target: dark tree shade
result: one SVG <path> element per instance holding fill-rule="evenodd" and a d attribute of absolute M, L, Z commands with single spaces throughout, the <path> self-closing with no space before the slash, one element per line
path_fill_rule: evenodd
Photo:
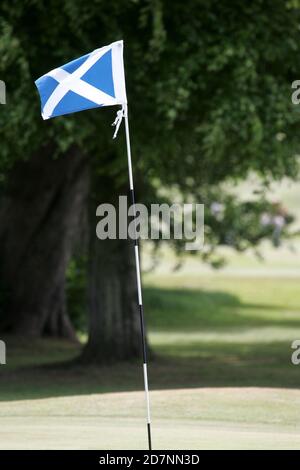
<path fill-rule="evenodd" d="M 29 155 L 45 141 L 55 141 L 60 150 L 64 151 L 73 144 L 90 150 L 101 167 L 124 179 L 126 163 L 123 153 L 123 142 L 112 143 L 110 123 L 114 110 L 95 110 L 44 123 L 40 120 L 38 99 L 33 80 L 49 70 L 98 47 L 120 38 L 125 40 L 125 61 L 129 102 L 132 125 L 134 154 L 139 168 L 150 178 L 156 175 L 164 183 L 175 182 L 181 186 L 218 181 L 230 176 L 244 176 L 249 169 L 270 175 L 295 174 L 295 155 L 298 151 L 299 110 L 290 101 L 291 83 L 298 75 L 299 40 L 299 10 L 297 3 L 280 0 L 256 0 L 242 4 L 235 0 L 209 1 L 204 0 L 170 1 L 137 1 L 119 0 L 114 2 L 74 0 L 59 0 L 14 2 L 2 0 L 0 10 L 2 31 L 0 45 L 1 60 L 0 69 L 1 77 L 7 82 L 8 104 L 1 114 L 0 123 L 4 138 L 0 156 L 3 168 L 15 158 Z M 108 147 L 120 155 L 107 162 Z"/>
<path fill-rule="evenodd" d="M 96 48 L 121 38 L 125 40 L 125 62 L 135 171 L 139 198 L 145 200 L 156 192 L 157 187 L 176 185 L 182 192 L 207 195 L 209 188 L 225 180 L 245 177 L 249 171 L 255 171 L 267 179 L 297 174 L 299 147 L 298 131 L 300 119 L 299 108 L 291 104 L 291 82 L 299 76 L 299 5 L 297 1 L 272 0 L 244 2 L 233 0 L 165 0 L 119 0 L 112 2 L 101 0 L 29 0 L 22 2 L 2 1 L 0 7 L 0 76 L 7 84 L 7 105 L 1 108 L 0 119 L 1 138 L 0 157 L 0 170 L 3 192 L 2 227 L 14 226 L 5 205 L 16 162 L 30 160 L 36 155 L 43 157 L 45 148 L 51 148 L 52 158 L 63 159 L 74 150 L 79 161 L 89 162 L 92 179 L 90 194 L 91 218 L 91 250 L 103 264 L 90 265 L 90 300 L 91 322 L 90 349 L 92 355 L 112 354 L 98 332 L 101 321 L 109 338 L 108 325 L 112 325 L 111 318 L 116 314 L 120 332 L 126 324 L 126 339 L 115 348 L 117 358 L 133 356 L 137 353 L 136 341 L 132 341 L 137 323 L 132 298 L 135 287 L 127 247 L 118 245 L 119 255 L 128 270 L 128 276 L 124 275 L 124 269 L 111 260 L 116 259 L 113 245 L 109 262 L 109 278 L 102 281 L 107 251 L 98 242 L 95 248 L 95 206 L 107 199 L 107 190 L 117 195 L 127 183 L 127 164 L 124 152 L 124 136 L 113 142 L 111 124 L 116 109 L 93 110 L 43 122 L 40 117 L 38 96 L 33 81 L 44 73 Z M 22 290 L 23 278 L 6 277 L 11 291 L 22 292 L 12 310 L 18 314 L 24 304 L 29 305 L 29 315 L 34 315 L 40 326 L 44 310 L 51 311 L 50 297 L 32 305 L 36 273 L 36 260 L 27 257 L 22 269 L 28 277 L 26 287 Z M 65 220 L 75 220 L 76 207 L 70 205 L 62 219 L 55 214 L 62 242 L 56 241 L 57 266 L 60 276 L 53 276 L 52 264 L 46 261 L 40 265 L 44 280 L 50 275 L 64 293 L 64 271 L 72 249 L 70 232 L 65 227 Z M 25 182 L 20 181 L 20 194 L 38 178 L 33 171 Z M 23 201 L 16 197 L 10 211 L 21 214 Z M 2 267 L 5 275 L 10 270 L 10 259 L 3 256 Z M 51 180 L 54 194 L 61 194 L 58 179 Z M 22 243 L 18 235 L 11 230 L 11 245 Z M 85 175 L 83 171 L 75 193 L 83 191 Z M 37 184 L 33 206 L 44 194 Z M 53 239 L 45 239 L 45 252 L 49 253 Z M 26 247 L 35 257 L 34 244 Z M 45 206 L 44 221 L 49 208 Z M 17 319 L 15 329 L 21 327 Z M 61 299 L 59 311 L 63 310 Z"/>

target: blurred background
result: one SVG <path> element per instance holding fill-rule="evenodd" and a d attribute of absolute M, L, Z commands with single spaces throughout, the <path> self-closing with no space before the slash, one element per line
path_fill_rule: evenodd
<path fill-rule="evenodd" d="M 119 195 L 128 194 L 127 163 L 123 131 L 114 142 L 110 123 L 114 120 L 116 108 L 97 109 L 45 121 L 41 120 L 39 98 L 33 81 L 48 71 L 101 46 L 123 38 L 125 44 L 124 55 L 137 200 L 146 204 L 183 201 L 205 204 L 205 245 L 202 251 L 186 254 L 183 242 L 142 242 L 142 262 L 147 338 L 150 354 L 149 374 L 153 420 L 153 449 L 231 449 L 300 448 L 300 366 L 291 364 L 292 342 L 300 338 L 299 145 L 300 105 L 291 104 L 292 82 L 300 78 L 299 55 L 300 3 L 296 0 L 254 0 L 246 4 L 233 0 L 125 0 L 110 2 L 102 0 L 25 0 L 21 2 L 2 0 L 0 7 L 0 79 L 6 83 L 6 104 L 0 107 L 0 338 L 6 342 L 7 364 L 0 366 L 0 449 L 140 449 L 147 448 L 140 334 L 133 248 L 129 240 L 98 240 L 96 236 L 96 207 L 103 202 L 117 203 Z"/>

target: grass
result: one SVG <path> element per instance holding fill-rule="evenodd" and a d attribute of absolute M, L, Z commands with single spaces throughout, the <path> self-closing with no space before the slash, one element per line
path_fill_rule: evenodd
<path fill-rule="evenodd" d="M 300 296 L 297 291 L 298 281 L 294 279 L 257 279 L 241 278 L 237 281 L 231 278 L 204 277 L 173 275 L 172 279 L 173 291 L 170 287 L 170 277 L 162 277 L 153 282 L 147 294 L 151 315 L 150 322 L 152 343 L 157 351 L 166 357 L 175 358 L 192 371 L 196 371 L 200 379 L 194 386 L 218 387 L 222 386 L 299 387 L 299 370 L 290 363 L 291 342 L 300 336 L 300 321 L 299 314 Z M 162 285 L 166 288 L 161 296 Z"/>
<path fill-rule="evenodd" d="M 229 276 L 198 273 L 189 274 L 146 274 L 145 306 L 151 348 L 156 354 L 149 367 L 153 418 L 154 444 L 156 448 L 260 448 L 300 448 L 299 412 L 300 402 L 300 367 L 291 365 L 291 341 L 300 338 L 300 300 L 299 279 Z M 8 365 L 1 367 L 0 402 L 0 448 L 146 448 L 142 375 L 139 361 L 105 367 L 73 368 L 60 367 L 58 363 L 77 356 L 79 348 L 68 343 L 45 340 L 29 344 L 7 337 Z M 46 365 L 57 361 L 56 367 Z"/>

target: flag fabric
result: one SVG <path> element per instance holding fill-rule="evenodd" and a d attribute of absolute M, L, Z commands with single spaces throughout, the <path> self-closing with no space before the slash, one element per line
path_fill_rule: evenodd
<path fill-rule="evenodd" d="M 41 104 L 41 112 L 43 119 L 47 119 L 58 116 L 98 107 L 116 105 L 120 104 L 124 107 L 127 103 L 125 81 L 123 58 L 123 41 L 121 40 L 96 50 L 70 62 L 45 74 L 35 82 L 40 96 Z"/>

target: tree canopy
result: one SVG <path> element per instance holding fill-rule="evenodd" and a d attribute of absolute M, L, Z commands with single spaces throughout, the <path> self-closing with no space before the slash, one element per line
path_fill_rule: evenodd
<path fill-rule="evenodd" d="M 34 80 L 51 69 L 105 44 L 121 38 L 125 40 L 125 64 L 134 154 L 139 170 L 149 178 L 156 177 L 164 184 L 174 183 L 190 189 L 201 184 L 218 182 L 228 177 L 244 177 L 249 170 L 255 170 L 267 177 L 279 177 L 284 174 L 295 175 L 297 170 L 299 109 L 290 102 L 290 86 L 298 71 L 299 40 L 299 9 L 296 3 L 279 0 L 269 1 L 256 0 L 242 5 L 236 0 L 211 1 L 199 0 L 175 1 L 121 0 L 111 3 L 99 0 L 87 3 L 83 0 L 61 0 L 14 2 L 3 0 L 0 7 L 1 53 L 0 75 L 7 83 L 8 102 L 0 117 L 3 136 L 1 148 L 1 166 L 4 170 L 15 158 L 27 158 L 34 150 L 50 141 L 55 143 L 58 150 L 64 152 L 72 145 L 80 146 L 83 151 L 96 158 L 99 166 L 117 177 L 126 178 L 122 139 L 116 144 L 111 141 L 110 121 L 115 110 L 95 110 L 41 123 L 39 115 L 39 102 Z"/>
<path fill-rule="evenodd" d="M 81 217 L 87 206 L 87 193 L 93 212 L 90 246 L 94 263 L 89 268 L 90 310 L 94 346 L 89 357 L 103 357 L 103 351 L 120 358 L 136 356 L 139 345 L 137 341 L 136 288 L 131 250 L 123 243 L 101 243 L 95 236 L 95 205 L 102 201 L 109 201 L 127 188 L 127 161 L 124 154 L 124 137 L 120 132 L 117 141 L 113 141 L 110 123 L 114 120 L 116 108 L 97 109 L 44 121 L 40 118 L 39 98 L 33 81 L 47 72 L 104 45 L 120 39 L 125 41 L 124 55 L 134 166 L 140 201 L 147 202 L 163 198 L 160 193 L 187 195 L 206 205 L 206 231 L 210 246 L 203 256 L 207 258 L 215 245 L 227 242 L 238 249 L 257 244 L 262 238 L 271 237 L 278 243 L 278 236 L 292 219 L 285 209 L 265 201 L 237 203 L 220 185 L 225 181 L 242 179 L 253 171 L 267 181 L 284 176 L 296 177 L 298 173 L 300 108 L 291 103 L 291 84 L 298 76 L 300 6 L 297 0 L 256 0 L 241 3 L 237 0 L 117 0 L 113 2 L 102 0 L 27 0 L 22 2 L 2 0 L 0 7 L 0 77 L 7 85 L 7 105 L 1 106 L 0 121 L 1 136 L 0 159 L 1 194 L 0 209 L 0 249 L 1 287 L 4 278 L 10 292 L 11 306 L 5 309 L 5 329 L 39 334 L 70 335 L 70 323 L 67 318 L 65 288 L 66 274 L 73 251 L 74 240 L 78 241 L 78 227 L 88 232 L 88 217 Z M 119 331 L 112 343 L 111 317 Z"/>

